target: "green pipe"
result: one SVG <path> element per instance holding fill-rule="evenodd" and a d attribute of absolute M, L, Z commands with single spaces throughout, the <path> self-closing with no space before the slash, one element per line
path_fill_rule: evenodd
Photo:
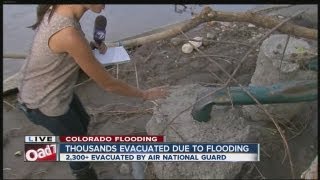
<path fill-rule="evenodd" d="M 290 103 L 300 102 L 307 101 L 312 101 L 317 100 L 317 92 L 318 88 L 316 80 L 306 80 L 304 81 L 296 81 L 286 82 L 275 84 L 271 86 L 253 86 L 243 87 L 249 92 L 262 104 Z M 230 96 L 232 97 L 232 105 L 252 105 L 256 103 L 246 92 L 239 87 L 229 87 L 230 97 L 227 88 L 225 88 L 220 90 L 215 93 L 211 93 L 214 89 L 209 90 L 203 95 L 198 95 L 197 101 L 193 107 L 192 111 L 192 115 L 194 119 L 200 122 L 206 122 L 210 120 L 210 115 L 213 105 L 231 105 L 231 101 Z"/>

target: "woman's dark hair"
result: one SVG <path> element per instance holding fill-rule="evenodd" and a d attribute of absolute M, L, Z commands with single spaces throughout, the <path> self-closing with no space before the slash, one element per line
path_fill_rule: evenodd
<path fill-rule="evenodd" d="M 37 6 L 37 19 L 36 23 L 28 27 L 28 28 L 32 28 L 30 29 L 34 30 L 39 26 L 42 21 L 45 14 L 50 8 L 51 6 L 51 11 L 49 15 L 49 21 L 51 17 L 52 16 L 57 5 L 49 4 L 42 4 Z"/>

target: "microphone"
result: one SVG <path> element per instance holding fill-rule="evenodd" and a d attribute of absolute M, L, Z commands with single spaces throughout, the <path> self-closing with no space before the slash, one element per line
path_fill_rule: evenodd
<path fill-rule="evenodd" d="M 100 15 L 96 17 L 94 27 L 94 35 L 93 33 L 94 40 L 97 44 L 98 45 L 100 46 L 103 41 L 105 40 L 106 31 L 107 21 L 106 17 L 102 15 Z"/>

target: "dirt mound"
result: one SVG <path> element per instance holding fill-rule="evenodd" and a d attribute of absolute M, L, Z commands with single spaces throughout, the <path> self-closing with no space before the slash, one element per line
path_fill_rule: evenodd
<path fill-rule="evenodd" d="M 147 44 L 136 49 L 132 56 L 132 58 L 136 65 L 138 71 L 139 85 L 145 88 L 166 84 L 171 85 L 181 85 L 193 83 L 212 84 L 221 83 L 220 79 L 224 81 L 228 78 L 219 68 L 214 66 L 212 63 L 195 51 L 190 54 L 184 54 L 181 50 L 182 44 L 174 45 L 168 40 Z M 248 49 L 249 44 L 257 38 L 261 36 L 265 29 L 253 27 L 248 29 L 248 25 L 243 23 L 231 23 L 224 25 L 219 22 L 206 24 L 186 33 L 191 38 L 198 36 L 206 38 L 207 33 L 215 34 L 215 38 L 209 39 L 206 46 L 201 46 L 200 49 L 212 59 L 217 61 L 227 72 L 231 73 L 234 69 L 240 59 Z M 249 57 L 245 64 L 236 77 L 239 80 L 244 84 L 249 83 L 251 74 L 253 74 L 258 51 Z M 119 77 L 135 85 L 135 74 L 133 64 L 125 64 L 120 66 Z M 184 35 L 176 37 L 186 41 Z M 217 75 L 220 80 L 215 77 L 213 73 Z"/>

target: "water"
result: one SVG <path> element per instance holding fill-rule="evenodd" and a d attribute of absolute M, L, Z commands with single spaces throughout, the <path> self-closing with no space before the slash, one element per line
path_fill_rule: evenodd
<path fill-rule="evenodd" d="M 171 4 L 164 5 L 107 5 L 105 10 L 101 14 L 106 16 L 108 20 L 107 33 L 106 41 L 114 41 L 142 33 L 156 28 L 162 26 L 170 24 L 191 18 L 191 11 L 200 12 L 203 6 L 197 5 L 187 5 L 187 11 L 182 13 L 175 12 L 175 6 Z M 36 19 L 36 5 L 3 5 L 3 50 L 4 54 L 11 53 L 26 54 L 31 44 L 34 33 L 32 30 L 26 27 L 34 23 Z M 97 14 L 88 11 L 82 18 L 80 22 L 84 32 L 85 32 L 87 39 L 91 40 L 93 31 L 94 20 Z M 209 5 L 216 10 L 234 12 L 242 12 L 253 8 L 257 5 Z M 21 65 L 21 60 L 10 60 L 4 59 L 4 79 L 18 70 Z M 179 9 L 182 9 L 182 6 L 178 6 Z"/>

